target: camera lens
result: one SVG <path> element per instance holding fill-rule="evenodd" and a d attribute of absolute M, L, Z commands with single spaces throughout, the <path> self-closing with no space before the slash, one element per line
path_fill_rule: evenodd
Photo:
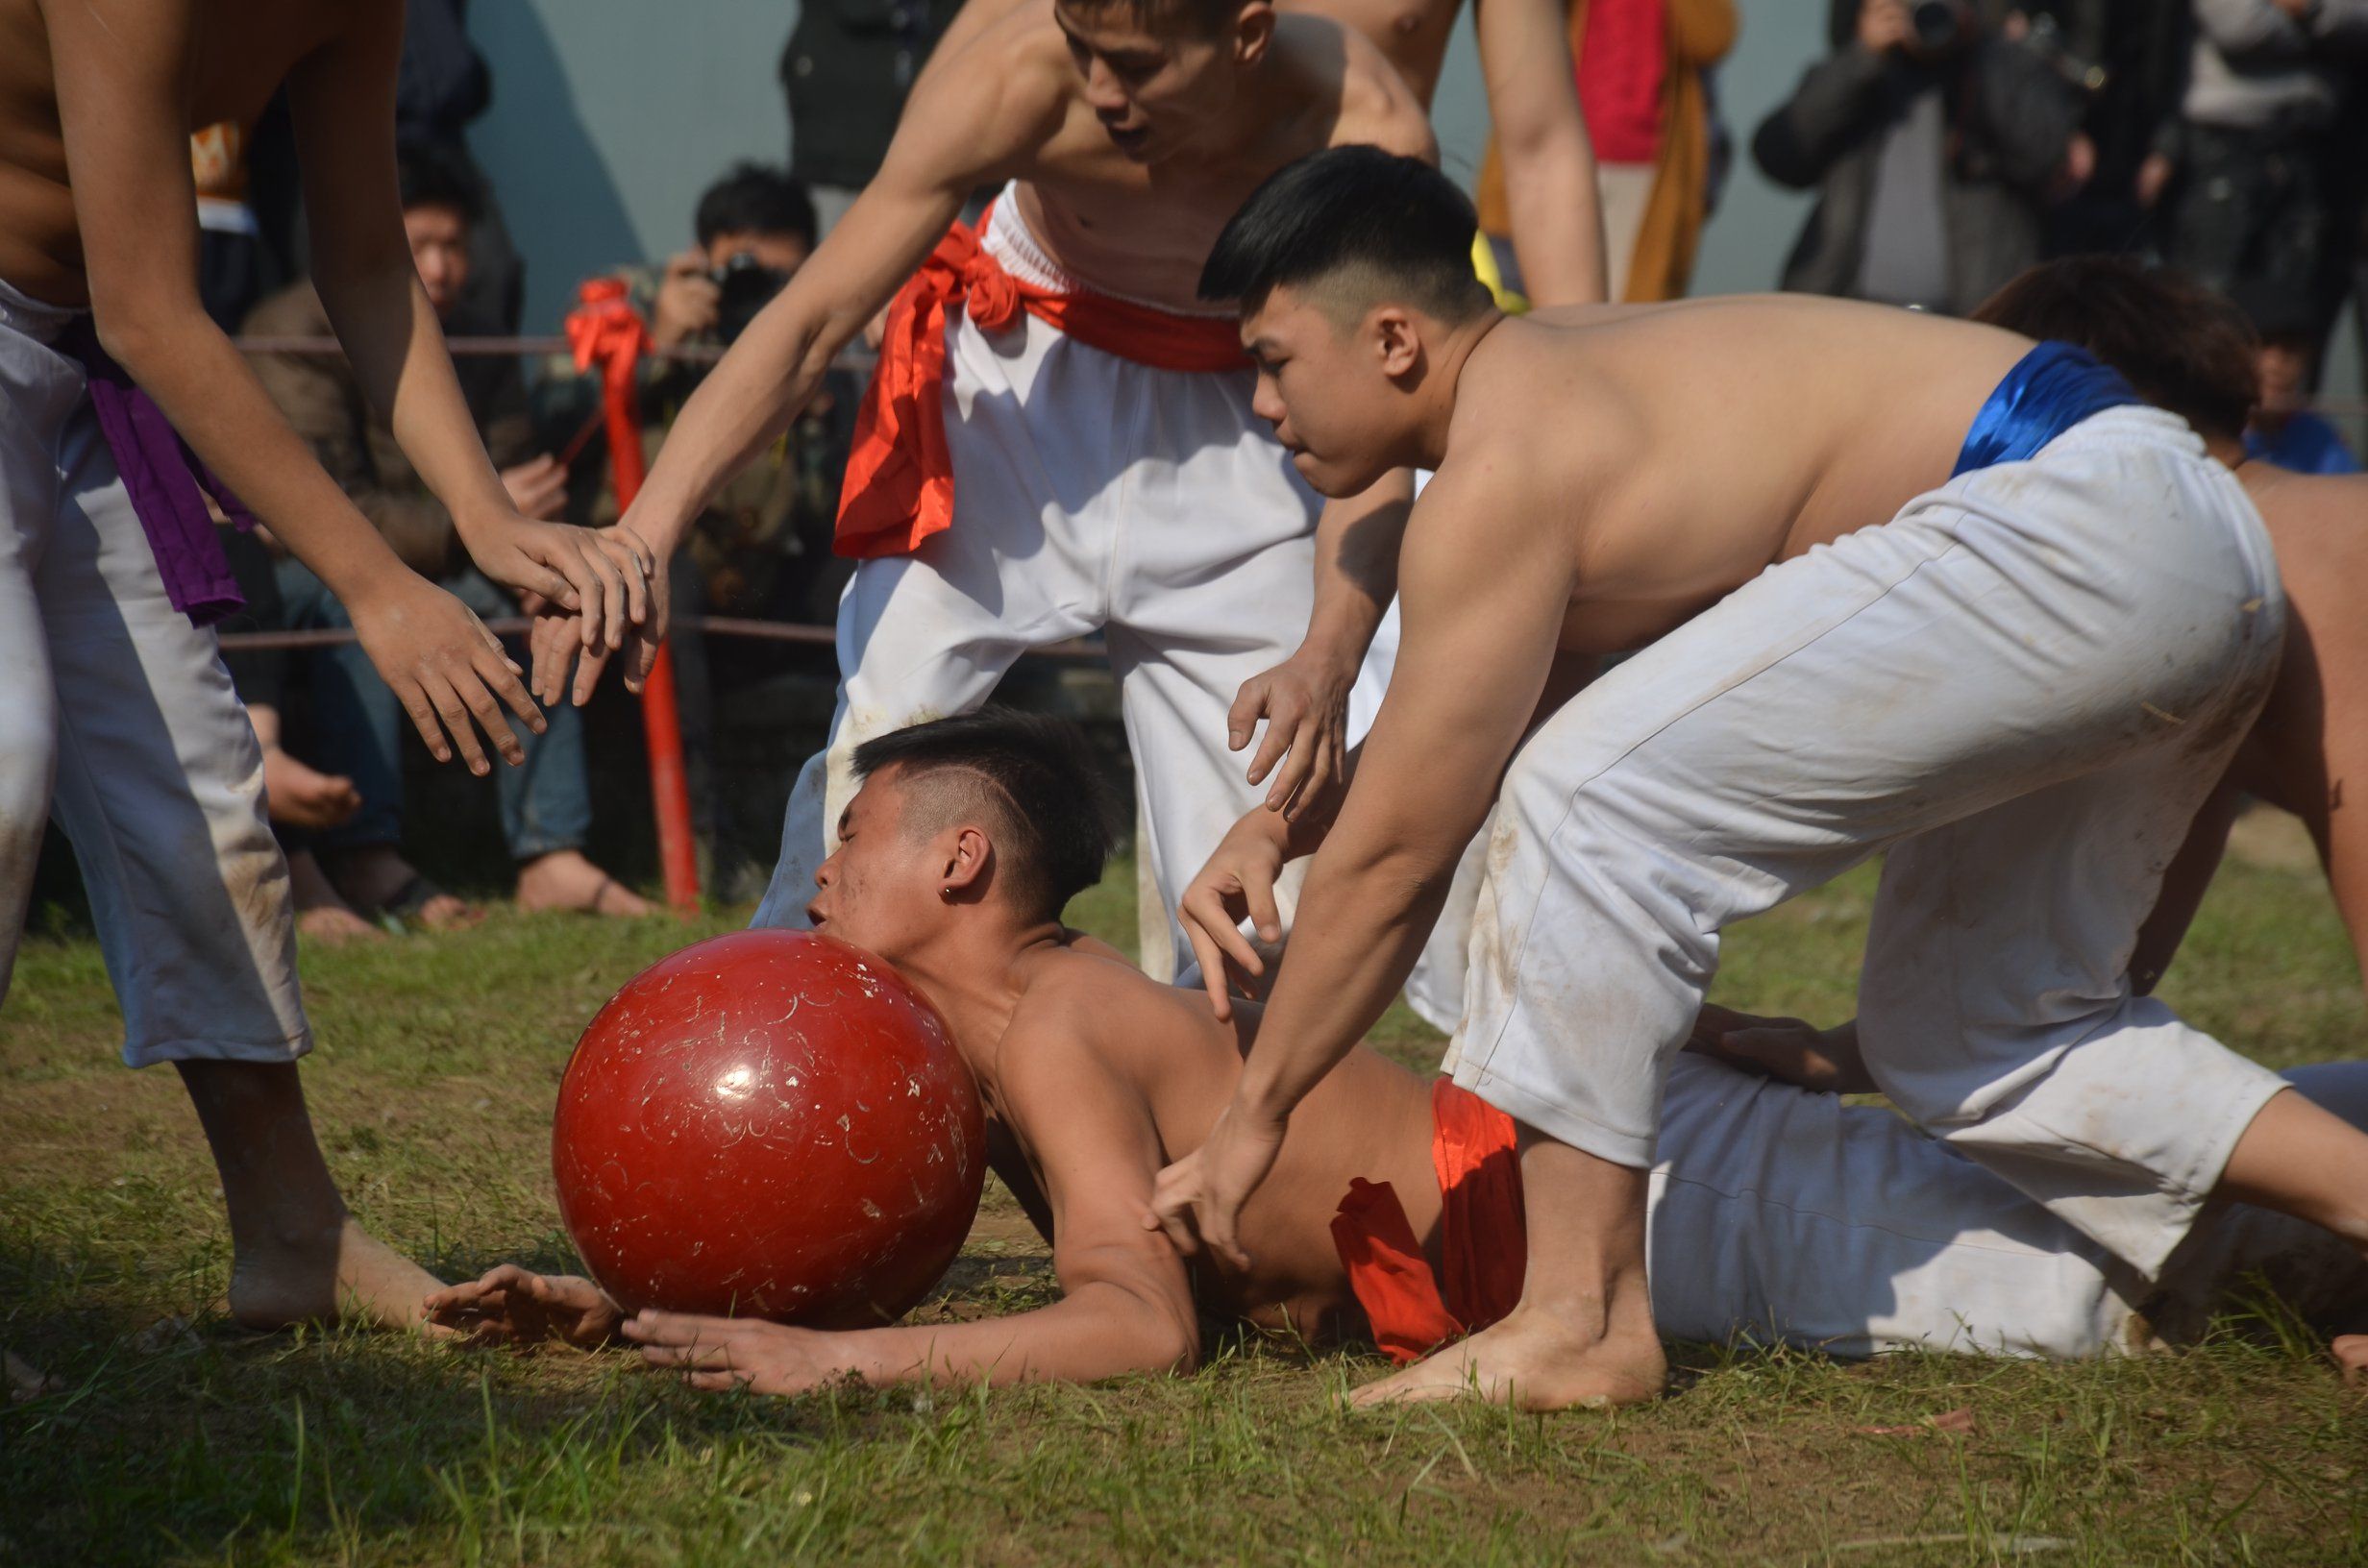
<path fill-rule="evenodd" d="M 1919 0 L 1912 9 L 1911 21 L 1919 48 L 1926 53 L 1942 52 L 1955 46 L 1960 38 L 1960 13 L 1954 0 Z"/>

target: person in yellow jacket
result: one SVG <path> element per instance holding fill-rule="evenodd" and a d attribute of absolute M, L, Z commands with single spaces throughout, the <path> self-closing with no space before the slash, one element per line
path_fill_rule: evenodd
<path fill-rule="evenodd" d="M 1732 0 L 1567 0 L 1567 27 L 1581 101 L 1595 154 L 1608 252 L 1611 299 L 1638 303 L 1683 297 L 1687 291 L 1706 213 L 1711 137 L 1704 72 L 1731 50 L 1739 26 Z M 1491 138 L 1477 191 L 1483 234 L 1501 241 L 1513 231 L 1499 150 Z M 1510 257 L 1510 246 L 1496 246 L 1499 257 Z"/>

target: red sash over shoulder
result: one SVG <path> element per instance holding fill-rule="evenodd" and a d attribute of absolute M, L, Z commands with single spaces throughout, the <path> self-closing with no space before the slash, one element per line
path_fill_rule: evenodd
<path fill-rule="evenodd" d="M 1525 1216 L 1513 1118 L 1443 1078 L 1433 1084 L 1434 1164 L 1443 1201 L 1443 1242 L 1446 1277 L 1443 1293 L 1391 1184 L 1354 1179 L 1331 1224 L 1336 1248 L 1379 1348 L 1400 1364 L 1503 1318 L 1518 1301 L 1526 1270 Z"/>
<path fill-rule="evenodd" d="M 1079 343 L 1152 368 L 1202 373 L 1239 370 L 1247 364 L 1232 318 L 1180 315 L 1093 292 L 1055 292 L 1014 278 L 982 247 L 976 232 L 957 222 L 890 305 L 877 370 L 859 412 L 837 521 L 835 551 L 855 558 L 910 553 L 951 523 L 954 480 L 945 431 L 946 327 L 950 309 L 961 307 L 983 331 L 1007 329 L 1024 309 Z"/>

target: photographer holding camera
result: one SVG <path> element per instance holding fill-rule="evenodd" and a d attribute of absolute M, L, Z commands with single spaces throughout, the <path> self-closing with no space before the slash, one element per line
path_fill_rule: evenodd
<path fill-rule="evenodd" d="M 1819 200 L 1784 270 L 1785 289 L 1865 299 L 1963 314 L 2040 255 L 2045 207 L 2085 180 L 2095 156 L 2080 128 L 2099 72 L 2065 56 L 2053 26 L 1999 0 L 1835 0 L 1831 28 L 1835 53 L 1810 69 L 1792 96 L 1761 123 L 1752 153 L 1768 179 L 1795 188 L 1818 190 Z"/>

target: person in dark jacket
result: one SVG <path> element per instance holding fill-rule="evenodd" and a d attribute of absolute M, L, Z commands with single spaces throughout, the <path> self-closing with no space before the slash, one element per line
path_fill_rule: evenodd
<path fill-rule="evenodd" d="M 1782 185 L 1819 191 L 1819 200 L 1783 272 L 1784 288 L 1963 313 L 2039 256 L 2046 201 L 2093 156 L 2079 135 L 2086 96 L 2049 55 L 2030 45 L 2028 18 L 1998 1 L 1835 0 L 1832 26 L 1835 52 L 1811 68 L 1794 93 L 1758 127 L 1752 153 L 1765 175 Z"/>

